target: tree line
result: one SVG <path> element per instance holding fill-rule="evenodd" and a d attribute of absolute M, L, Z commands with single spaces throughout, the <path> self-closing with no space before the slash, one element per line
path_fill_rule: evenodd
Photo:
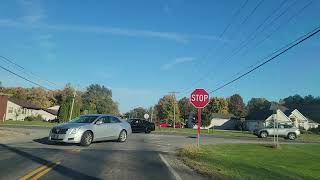
<path fill-rule="evenodd" d="M 270 109 L 271 103 L 277 103 L 287 107 L 289 112 L 296 109 L 309 118 L 320 123 L 320 97 L 315 97 L 311 95 L 303 97 L 299 95 L 290 96 L 275 102 L 270 101 L 265 98 L 260 98 L 252 97 L 246 104 L 239 94 L 235 94 L 227 98 L 221 97 L 211 97 L 209 103 L 202 111 L 202 124 L 206 126 L 210 123 L 212 118 L 218 113 L 232 115 L 236 119 L 259 120 L 263 120 L 270 116 L 273 113 Z M 189 98 L 185 97 L 178 100 L 170 95 L 166 95 L 159 99 L 158 103 L 154 106 L 153 110 L 154 118 L 153 116 L 154 121 L 160 122 L 173 123 L 174 115 L 174 107 L 175 109 L 175 115 L 177 123 L 181 122 L 185 123 L 190 118 L 196 118 L 197 110 L 189 103 Z M 136 108 L 128 112 L 128 116 L 135 117 L 143 118 L 143 114 L 151 111 L 141 107 L 140 108 Z"/>
<path fill-rule="evenodd" d="M 60 105 L 60 109 L 58 113 L 58 119 L 62 121 L 66 121 L 69 119 L 70 115 L 73 98 L 74 98 L 74 102 L 73 111 L 71 118 L 77 117 L 83 114 L 110 114 L 119 115 L 118 103 L 112 99 L 112 91 L 104 86 L 93 84 L 87 87 L 85 91 L 77 91 L 70 85 L 72 84 L 67 84 L 63 89 L 57 90 L 48 91 L 41 88 L 35 87 L 30 88 L 14 87 L 4 87 L 0 86 L 0 92 L 6 94 L 10 94 L 12 98 L 14 98 L 27 101 L 42 108 L 48 108 L 56 105 Z"/>

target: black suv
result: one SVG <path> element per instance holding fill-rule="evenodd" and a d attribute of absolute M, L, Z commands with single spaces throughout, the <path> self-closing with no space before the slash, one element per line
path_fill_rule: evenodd
<path fill-rule="evenodd" d="M 142 119 L 135 118 L 133 119 L 129 119 L 128 122 L 131 126 L 132 132 L 141 132 L 150 133 L 150 132 L 155 130 L 155 124 L 152 122 L 150 122 L 146 120 Z"/>

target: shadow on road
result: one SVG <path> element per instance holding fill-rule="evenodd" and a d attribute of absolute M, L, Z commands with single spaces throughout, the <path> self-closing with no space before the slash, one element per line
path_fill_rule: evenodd
<path fill-rule="evenodd" d="M 72 169 L 64 166 L 60 164 L 54 167 L 53 166 L 53 170 L 61 174 L 66 177 L 70 178 L 71 179 L 84 179 L 97 180 L 100 178 L 93 177 L 78 171 Z M 33 161 L 42 165 L 52 164 L 55 162 L 49 161 L 47 160 L 34 155 L 20 150 L 16 148 L 12 147 L 2 144 L 0 144 L 0 147 L 2 147 L 11 151 L 23 157 Z"/>
<path fill-rule="evenodd" d="M 73 143 L 56 142 L 49 141 L 48 137 L 44 137 L 42 138 L 32 140 L 34 141 L 34 142 L 46 145 L 52 145 L 67 146 L 80 146 L 79 144 Z M 109 142 L 114 142 L 118 143 L 118 141 L 116 140 L 106 140 L 102 141 L 96 141 L 91 144 L 97 144 Z"/>
<path fill-rule="evenodd" d="M 39 139 L 34 139 L 33 141 L 41 144 L 48 145 L 53 145 L 68 146 L 80 146 L 77 144 L 71 144 L 60 142 L 55 142 L 49 141 L 48 137 L 44 137 Z"/>

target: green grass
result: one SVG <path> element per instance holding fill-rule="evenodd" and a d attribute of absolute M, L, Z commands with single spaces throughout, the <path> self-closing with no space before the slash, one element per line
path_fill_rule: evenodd
<path fill-rule="evenodd" d="M 44 126 L 52 126 L 57 125 L 57 123 L 53 123 L 40 121 L 20 121 L 6 120 L 8 121 L 0 122 L 0 126 L 2 124 L 17 125 L 29 125 Z"/>
<path fill-rule="evenodd" d="M 318 134 L 301 134 L 297 139 L 297 141 L 305 141 L 316 142 L 320 142 L 320 135 Z"/>
<path fill-rule="evenodd" d="M 250 132 L 242 131 L 244 132 L 239 131 L 225 130 L 220 130 L 210 129 L 209 131 L 207 130 L 201 130 L 201 134 L 218 135 L 225 136 L 242 137 L 257 137 Z M 185 128 L 176 128 L 175 130 L 172 128 L 160 128 L 160 131 L 158 128 L 157 131 L 162 132 L 171 132 L 184 133 L 197 134 L 197 129 Z"/>
<path fill-rule="evenodd" d="M 196 170 L 211 176 L 219 177 L 222 179 L 266 179 L 320 179 L 320 168 L 319 164 L 320 160 L 320 144 L 303 144 L 281 145 L 280 149 L 271 148 L 270 145 L 256 144 L 225 144 L 223 145 L 204 145 L 200 147 L 200 149 L 194 146 L 187 146 L 180 151 L 180 156 L 185 163 Z"/>
<path fill-rule="evenodd" d="M 211 129 L 208 133 L 208 130 L 201 130 L 201 134 L 216 135 L 232 137 L 239 137 L 254 138 L 258 138 L 253 133 L 245 131 L 241 132 L 242 131 L 226 130 L 219 130 Z M 160 131 L 157 127 L 156 130 L 156 131 L 161 132 L 171 132 L 182 133 L 197 134 L 197 129 L 185 128 L 176 128 L 175 130 L 172 128 L 160 128 Z M 301 142 L 307 142 L 305 141 L 312 142 L 320 142 L 320 135 L 318 134 L 302 134 L 295 140 Z M 271 138 L 273 137 L 268 137 Z M 282 138 L 281 136 L 280 139 Z"/>

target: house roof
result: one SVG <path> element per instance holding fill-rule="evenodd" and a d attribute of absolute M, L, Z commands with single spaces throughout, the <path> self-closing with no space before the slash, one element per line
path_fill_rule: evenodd
<path fill-rule="evenodd" d="M 30 102 L 23 100 L 21 100 L 13 98 L 9 98 L 9 102 L 10 101 L 24 108 L 39 110 L 42 109 L 36 105 L 35 105 Z"/>
<path fill-rule="evenodd" d="M 228 114 L 220 113 L 212 113 L 212 118 L 216 118 L 225 119 L 235 118 L 236 117 L 232 114 L 226 113 Z"/>
<path fill-rule="evenodd" d="M 58 115 L 58 111 L 57 111 L 50 109 L 41 109 L 53 115 Z"/>
<path fill-rule="evenodd" d="M 293 122 L 280 110 L 275 111 L 278 113 L 276 113 L 277 117 L 277 121 L 280 122 Z M 265 121 L 269 122 L 267 121 L 273 121 L 273 114 L 269 116 Z"/>

